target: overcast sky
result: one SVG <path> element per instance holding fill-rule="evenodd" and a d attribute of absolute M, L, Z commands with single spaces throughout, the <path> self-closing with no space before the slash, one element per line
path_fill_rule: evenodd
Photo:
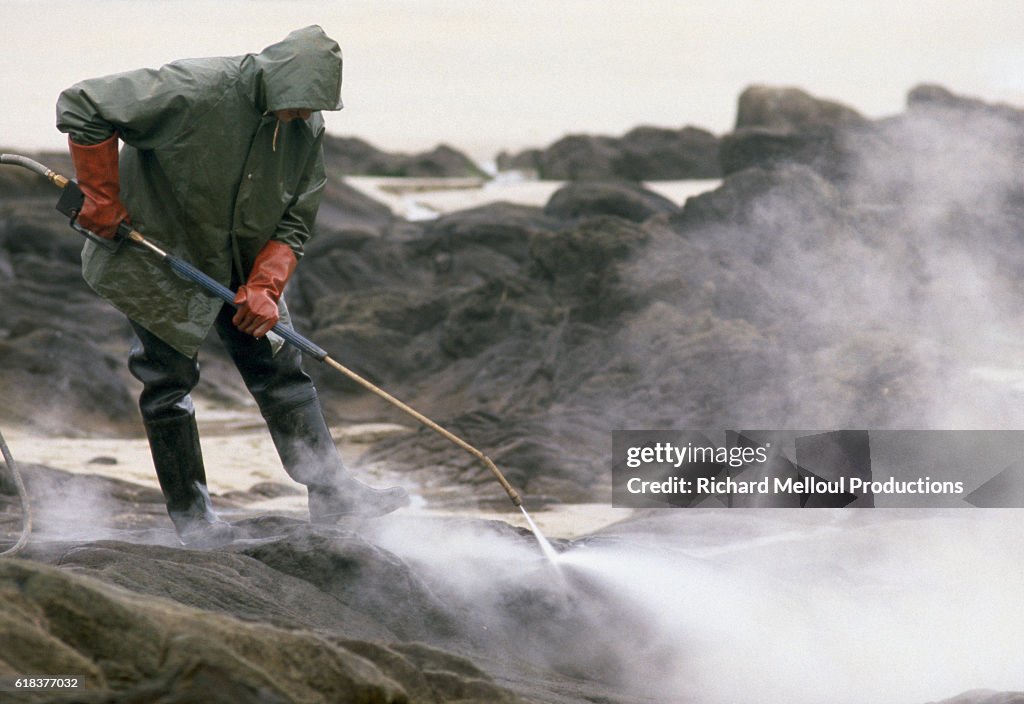
<path fill-rule="evenodd" d="M 65 139 L 54 128 L 53 104 L 59 91 L 78 79 L 195 56 L 230 55 L 258 51 L 298 27 L 317 22 L 342 44 L 345 58 L 344 111 L 326 116 L 330 132 L 360 136 L 386 149 L 422 149 L 444 140 L 483 159 L 500 149 L 547 144 L 568 132 L 619 134 L 639 124 L 679 127 L 690 123 L 720 133 L 731 129 L 737 95 L 750 83 L 799 86 L 818 96 L 839 100 L 872 117 L 901 111 L 907 91 L 919 82 L 938 82 L 960 93 L 1024 106 L 1024 0 L 925 1 L 921 0 L 821 0 L 817 2 L 737 0 L 223 0 L 0 0 L 0 47 L 5 105 L 0 122 L 0 146 L 23 148 L 62 148 Z"/>

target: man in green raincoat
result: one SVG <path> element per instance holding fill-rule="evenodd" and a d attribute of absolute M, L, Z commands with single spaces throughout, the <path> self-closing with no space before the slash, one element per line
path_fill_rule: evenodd
<path fill-rule="evenodd" d="M 230 540 L 234 530 L 211 510 L 190 391 L 199 381 L 198 349 L 211 328 L 215 328 L 260 408 L 286 471 L 307 488 L 312 521 L 327 522 L 344 515 L 377 516 L 409 503 L 404 489 L 374 490 L 351 477 L 342 464 L 323 417 L 316 390 L 300 364 L 301 354 L 267 331 L 289 315 L 281 295 L 311 233 L 325 183 L 322 147 L 324 125 L 320 110 L 341 110 L 342 57 L 339 46 L 316 25 L 295 31 L 256 55 L 176 61 L 157 70 L 143 69 L 82 81 L 62 92 L 57 103 L 57 128 L 67 134 L 80 188 L 87 197 L 77 223 L 109 239 L 124 219 L 156 244 L 194 264 L 225 285 L 237 288 L 237 311 L 167 269 L 161 262 L 128 245 L 113 250 L 88 242 L 83 252 L 83 275 L 91 287 L 127 315 L 137 337 L 129 358 L 130 371 L 144 385 L 139 401 L 156 471 L 177 534 L 187 544 L 214 544 Z"/>

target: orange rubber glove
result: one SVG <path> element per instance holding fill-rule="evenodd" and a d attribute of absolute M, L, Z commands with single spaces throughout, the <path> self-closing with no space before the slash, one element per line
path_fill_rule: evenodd
<path fill-rule="evenodd" d="M 281 242 L 271 240 L 261 249 L 256 258 L 246 284 L 239 288 L 234 301 L 238 308 L 232 322 L 240 330 L 257 338 L 263 337 L 279 320 L 278 302 L 289 278 L 297 265 L 297 258 L 289 246 Z"/>
<path fill-rule="evenodd" d="M 106 140 L 96 145 L 85 145 L 74 143 L 69 137 L 69 148 L 76 172 L 78 184 L 85 197 L 83 207 L 77 218 L 77 223 L 105 239 L 113 239 L 120 223 L 128 218 L 128 213 L 119 196 L 118 136 L 115 134 Z"/>

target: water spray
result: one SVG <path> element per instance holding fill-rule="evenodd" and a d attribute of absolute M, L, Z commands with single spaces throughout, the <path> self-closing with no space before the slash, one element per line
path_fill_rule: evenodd
<path fill-rule="evenodd" d="M 529 526 L 537 540 L 545 557 L 553 564 L 557 565 L 557 554 L 551 544 L 546 538 L 535 523 L 530 515 L 527 511 L 524 506 L 520 505 L 520 508 Z"/>
<path fill-rule="evenodd" d="M 84 196 L 76 182 L 53 171 L 37 161 L 20 155 L 0 154 L 0 164 L 11 164 L 26 168 L 44 177 L 63 191 L 56 209 L 71 218 L 71 227 L 81 234 L 104 248 L 115 249 L 124 242 L 128 242 L 157 256 L 178 275 L 197 284 L 208 292 L 235 308 L 235 292 L 207 275 L 186 261 L 167 252 L 147 239 L 126 222 L 121 222 L 114 240 L 104 239 L 77 224 L 76 217 L 84 202 Z M 272 328 L 273 332 L 306 354 L 334 369 L 386 401 L 479 460 L 495 477 L 514 505 L 520 508 L 547 558 L 554 561 L 555 551 L 537 527 L 524 506 L 520 495 L 490 458 L 478 449 L 347 367 L 330 357 L 326 351 L 294 330 L 279 322 Z"/>

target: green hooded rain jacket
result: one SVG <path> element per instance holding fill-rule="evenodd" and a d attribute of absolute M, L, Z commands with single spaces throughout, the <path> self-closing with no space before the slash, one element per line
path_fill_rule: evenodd
<path fill-rule="evenodd" d="M 78 143 L 97 144 L 117 132 L 125 145 L 120 152 L 121 195 L 134 227 L 162 248 L 189 261 L 226 286 L 244 282 L 260 249 L 270 240 L 285 242 L 299 258 L 312 231 L 325 181 L 322 151 L 323 121 L 320 110 L 341 110 L 342 55 L 338 44 L 315 25 L 295 31 L 256 55 L 178 60 L 159 69 L 143 69 L 82 81 L 62 92 L 57 103 L 57 127 Z M 90 286 L 128 316 L 187 356 L 195 355 L 223 303 L 172 272 L 154 256 L 127 245 L 113 252 L 88 242 L 83 251 L 83 275 Z M 299 107 L 316 111 L 309 119 L 278 123 L 272 111 Z M 287 308 L 281 302 L 282 320 L 288 321 Z"/>

